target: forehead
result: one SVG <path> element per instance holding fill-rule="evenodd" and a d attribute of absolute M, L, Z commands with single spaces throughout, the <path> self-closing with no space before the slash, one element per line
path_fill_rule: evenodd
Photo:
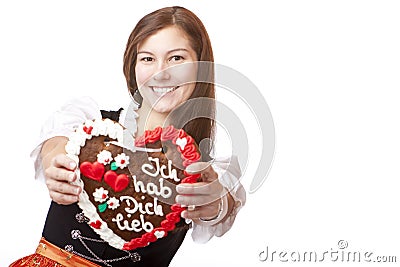
<path fill-rule="evenodd" d="M 148 37 L 138 45 L 138 51 L 145 50 L 151 52 L 163 52 L 178 48 L 182 48 L 191 49 L 191 43 L 189 38 L 187 34 L 183 30 L 176 26 L 169 26 L 158 31 L 152 35 Z"/>

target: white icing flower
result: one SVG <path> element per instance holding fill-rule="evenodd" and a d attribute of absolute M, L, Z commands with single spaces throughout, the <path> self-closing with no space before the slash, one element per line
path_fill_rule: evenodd
<path fill-rule="evenodd" d="M 112 197 L 107 201 L 108 207 L 109 208 L 111 209 L 114 210 L 120 206 L 119 201 L 117 198 L 113 197 Z"/>
<path fill-rule="evenodd" d="M 106 150 L 104 150 L 100 152 L 97 156 L 97 160 L 98 162 L 103 164 L 106 165 L 108 164 L 113 160 L 111 152 Z"/>
<path fill-rule="evenodd" d="M 127 165 L 128 167 L 129 161 L 129 156 L 125 155 L 125 153 L 120 153 L 122 154 L 119 154 L 114 158 L 116 166 L 122 169 L 124 169 Z"/>
<path fill-rule="evenodd" d="M 95 201 L 98 202 L 102 203 L 103 202 L 108 198 L 108 190 L 106 190 L 102 187 L 98 188 L 96 188 L 94 193 L 93 194 Z"/>

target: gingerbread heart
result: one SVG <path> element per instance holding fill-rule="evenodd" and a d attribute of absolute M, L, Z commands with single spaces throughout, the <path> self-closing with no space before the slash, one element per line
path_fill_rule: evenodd
<path fill-rule="evenodd" d="M 170 232 L 185 226 L 185 222 L 180 215 L 185 208 L 175 203 L 176 187 L 179 183 L 192 183 L 198 181 L 199 175 L 190 175 L 184 171 L 185 167 L 201 158 L 195 140 L 182 129 L 175 129 L 172 125 L 164 128 L 159 127 L 151 131 L 145 131 L 144 135 L 135 139 L 135 148 L 127 148 L 124 144 L 123 139 L 126 135 L 125 129 L 119 123 L 106 119 L 88 120 L 78 128 L 71 137 L 66 146 L 67 155 L 74 159 L 78 164 L 81 178 L 76 183 L 83 188 L 78 204 L 88 219 L 88 223 L 101 238 L 117 249 L 130 250 L 146 246 L 166 236 Z"/>

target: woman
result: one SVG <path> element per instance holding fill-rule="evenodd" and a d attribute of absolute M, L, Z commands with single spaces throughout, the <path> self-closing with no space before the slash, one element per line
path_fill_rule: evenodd
<path fill-rule="evenodd" d="M 245 193 L 238 181 L 240 175 L 225 171 L 218 166 L 225 164 L 216 160 L 211 165 L 204 162 L 211 162 L 214 136 L 215 103 L 211 101 L 194 101 L 194 105 L 185 105 L 188 101 L 205 98 L 215 99 L 213 80 L 213 65 L 198 62 L 213 62 L 213 54 L 210 40 L 202 23 L 196 15 L 183 7 L 169 7 L 152 12 L 141 19 L 130 35 L 124 56 L 124 71 L 129 91 L 135 102 L 133 106 L 111 113 L 100 110 L 91 98 L 83 98 L 66 104 L 60 112 L 53 115 L 42 129 L 42 143 L 32 153 L 35 163 L 37 176 L 44 176 L 52 201 L 43 231 L 43 237 L 35 254 L 16 261 L 12 266 L 70 266 L 168 266 L 186 235 L 187 227 L 172 233 L 145 247 L 129 251 L 115 249 L 100 239 L 87 224 L 76 202 L 82 189 L 71 183 L 77 179 L 75 172 L 77 165 L 66 156 L 65 149 L 69 134 L 73 131 L 75 126 L 89 119 L 108 117 L 118 121 L 138 136 L 145 131 L 169 123 L 182 128 L 200 144 L 203 162 L 196 163 L 187 167 L 186 172 L 201 173 L 202 182 L 191 184 L 183 184 L 177 187 L 178 195 L 175 202 L 188 207 L 182 214 L 183 219 L 192 220 L 192 237 L 197 242 L 207 242 L 213 235 L 220 236 L 230 229 L 237 213 L 245 201 Z M 199 108 L 208 114 L 188 120 L 181 115 L 186 115 Z M 204 81 L 204 77 L 210 82 L 196 82 L 200 77 Z"/>

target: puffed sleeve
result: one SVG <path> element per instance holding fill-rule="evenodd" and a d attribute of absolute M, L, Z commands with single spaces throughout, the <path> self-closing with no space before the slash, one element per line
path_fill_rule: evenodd
<path fill-rule="evenodd" d="M 101 118 L 101 113 L 97 103 L 90 97 L 83 97 L 79 98 L 75 98 L 68 101 L 57 111 L 50 116 L 43 125 L 35 147 L 31 153 L 30 156 L 34 163 L 35 173 L 35 179 L 44 180 L 44 176 L 40 154 L 41 149 L 44 142 L 49 139 L 56 136 L 64 136 L 68 137 L 78 126 L 87 120 Z"/>
<path fill-rule="evenodd" d="M 235 202 L 232 212 L 229 214 L 227 219 L 215 225 L 210 226 L 200 225 L 193 222 L 192 239 L 197 243 L 205 243 L 209 241 L 214 235 L 219 237 L 225 234 L 232 226 L 239 211 L 246 201 L 246 193 L 243 187 L 240 182 L 241 172 L 239 164 L 236 156 L 231 157 L 221 158 L 217 158 L 212 165 L 213 168 L 218 175 L 218 178 L 220 182 L 229 192 L 232 196 Z"/>

